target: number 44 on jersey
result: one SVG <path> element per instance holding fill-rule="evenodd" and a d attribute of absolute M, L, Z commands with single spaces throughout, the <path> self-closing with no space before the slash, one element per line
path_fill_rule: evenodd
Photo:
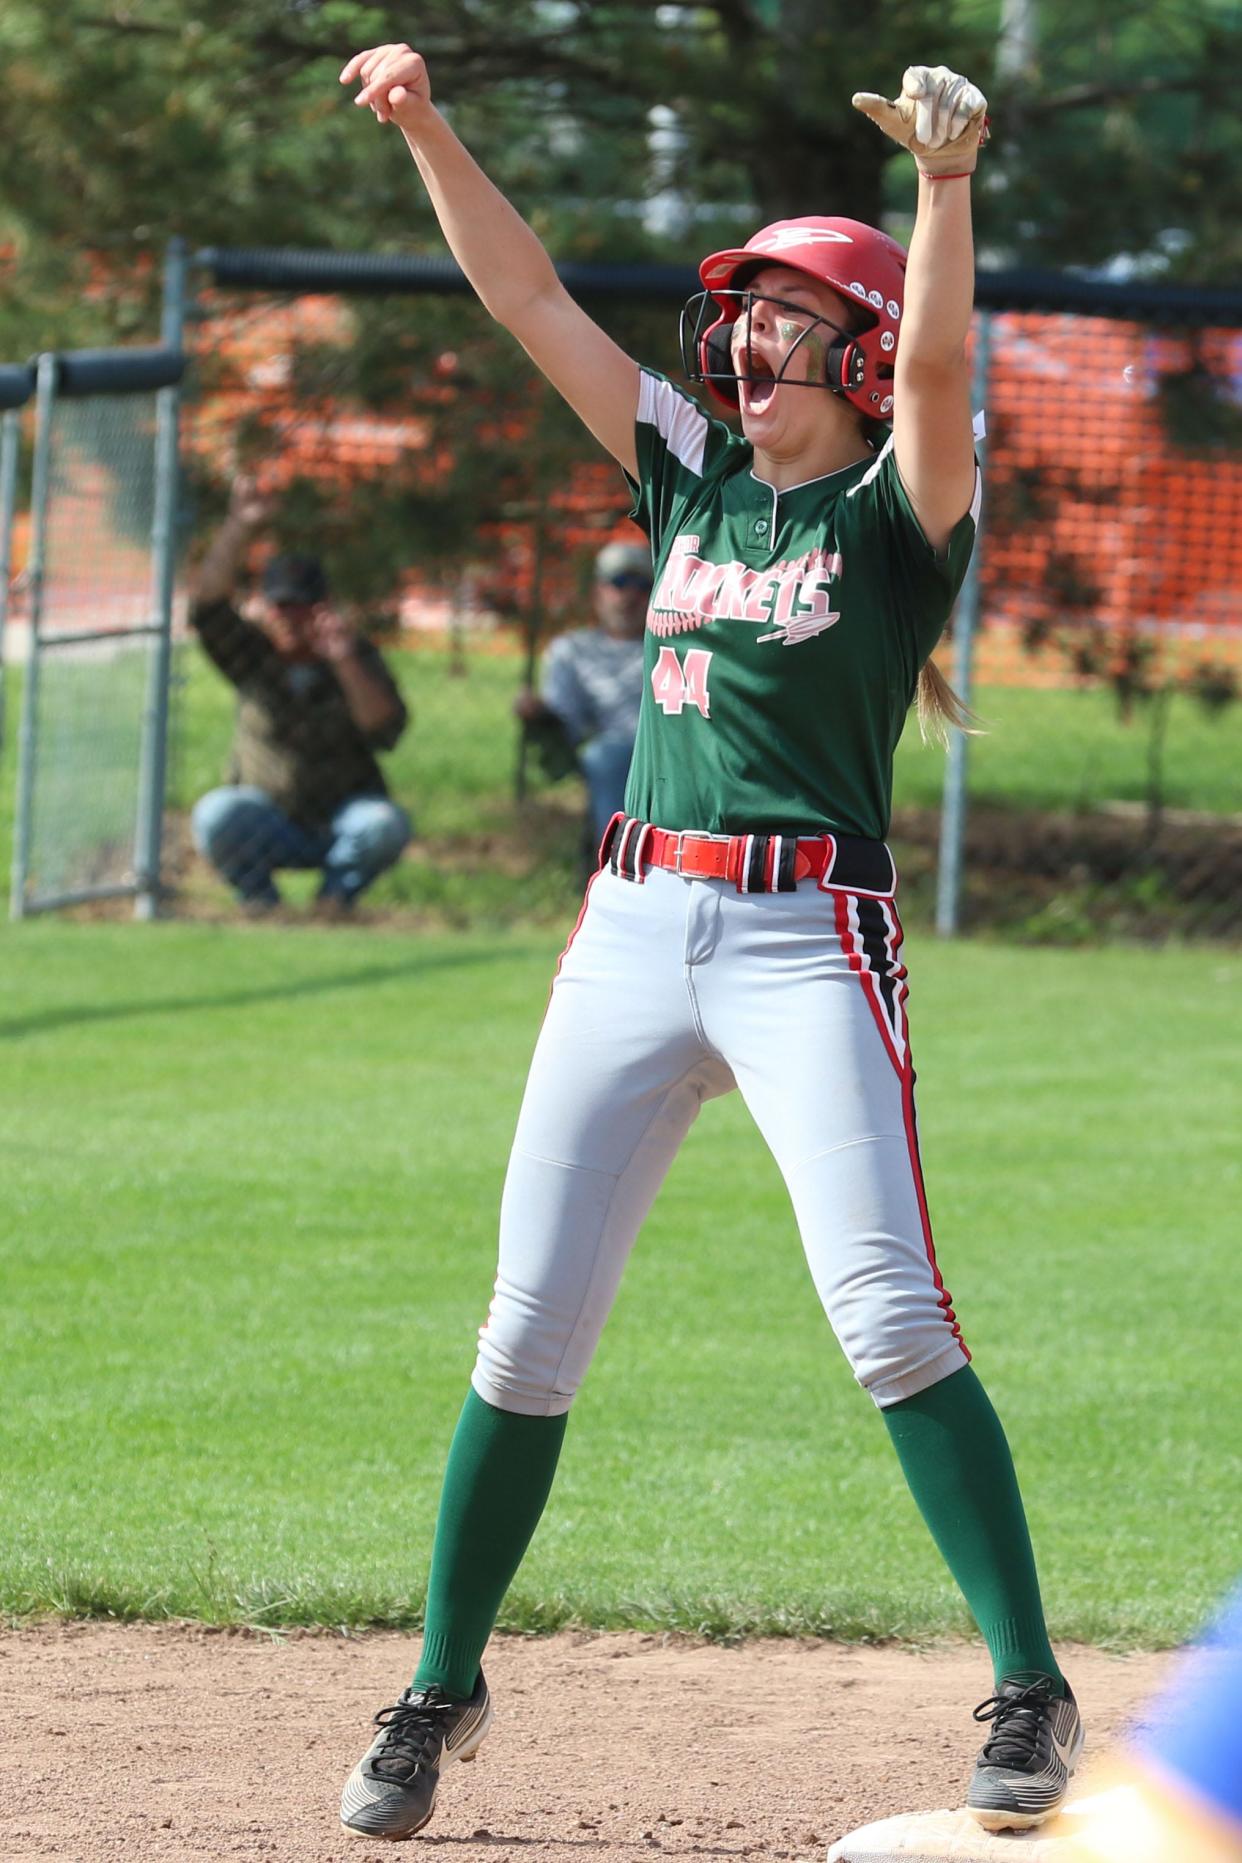
<path fill-rule="evenodd" d="M 687 704 L 697 709 L 704 718 L 710 717 L 708 683 L 708 670 L 712 654 L 710 650 L 688 649 L 682 662 L 673 646 L 663 645 L 651 673 L 651 682 L 655 701 L 666 714 L 679 715 Z"/>

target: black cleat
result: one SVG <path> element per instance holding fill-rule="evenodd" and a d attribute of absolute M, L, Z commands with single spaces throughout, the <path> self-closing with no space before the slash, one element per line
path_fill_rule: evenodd
<path fill-rule="evenodd" d="M 340 1814 L 342 1825 L 353 1835 L 399 1841 L 413 1836 L 429 1822 L 434 1810 L 441 1759 L 472 1760 L 491 1725 L 492 1715 L 488 1690 L 481 1671 L 469 1702 L 453 1701 L 435 1686 L 405 1691 L 396 1703 L 375 1715 L 375 1724 L 382 1730 L 349 1777 L 342 1792 Z"/>
<path fill-rule="evenodd" d="M 994 1724 L 978 1757 L 965 1804 L 976 1820 L 988 1831 L 1029 1828 L 1044 1822 L 1060 1809 L 1083 1746 L 1084 1733 L 1075 1698 L 1068 1689 L 1064 1698 L 1054 1696 L 1052 1679 L 1043 1676 L 1032 1683 L 1005 1680 L 998 1693 L 974 1710 L 974 1719 Z"/>

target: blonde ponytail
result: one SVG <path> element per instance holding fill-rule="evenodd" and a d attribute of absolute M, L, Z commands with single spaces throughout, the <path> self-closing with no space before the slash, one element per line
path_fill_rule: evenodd
<path fill-rule="evenodd" d="M 937 742 L 947 747 L 949 729 L 954 728 L 967 735 L 980 735 L 983 729 L 977 716 L 964 702 L 930 658 L 919 672 L 915 698 L 920 734 L 925 742 Z"/>

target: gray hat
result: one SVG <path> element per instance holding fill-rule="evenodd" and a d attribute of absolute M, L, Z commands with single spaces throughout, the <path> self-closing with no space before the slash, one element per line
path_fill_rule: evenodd
<path fill-rule="evenodd" d="M 610 581 L 623 576 L 638 577 L 649 587 L 653 580 L 651 555 L 649 546 L 613 541 L 603 546 L 596 557 L 594 573 L 596 581 Z"/>
<path fill-rule="evenodd" d="M 299 553 L 285 553 L 273 557 L 264 568 L 261 585 L 263 593 L 274 604 L 306 605 L 313 606 L 326 597 L 328 586 L 322 564 L 317 557 Z"/>

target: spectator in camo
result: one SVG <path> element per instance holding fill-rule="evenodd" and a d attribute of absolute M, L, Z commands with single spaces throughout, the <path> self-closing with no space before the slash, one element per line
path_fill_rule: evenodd
<path fill-rule="evenodd" d="M 614 541 L 601 548 L 595 563 L 593 591 L 595 625 L 555 637 L 544 656 L 539 694 L 526 687 L 513 704 L 517 716 L 534 731 L 554 723 L 563 731 L 588 786 L 594 838 L 597 845 L 614 813 L 621 811 L 637 727 L 643 680 L 643 639 L 652 579 L 650 547 Z"/>
<path fill-rule="evenodd" d="M 238 708 L 227 783 L 201 796 L 192 813 L 195 846 L 232 886 L 243 907 L 258 914 L 280 903 L 275 875 L 282 869 L 315 869 L 322 875 L 316 903 L 321 916 L 344 916 L 368 886 L 397 860 L 412 834 L 408 816 L 390 797 L 376 754 L 394 748 L 407 725 L 407 708 L 381 655 L 330 603 L 324 570 L 312 555 L 276 555 L 265 567 L 253 620 L 245 618 L 234 604 L 245 547 L 268 513 L 249 480 L 237 480 L 226 520 L 200 565 L 189 620 L 207 655 L 238 692 Z"/>

